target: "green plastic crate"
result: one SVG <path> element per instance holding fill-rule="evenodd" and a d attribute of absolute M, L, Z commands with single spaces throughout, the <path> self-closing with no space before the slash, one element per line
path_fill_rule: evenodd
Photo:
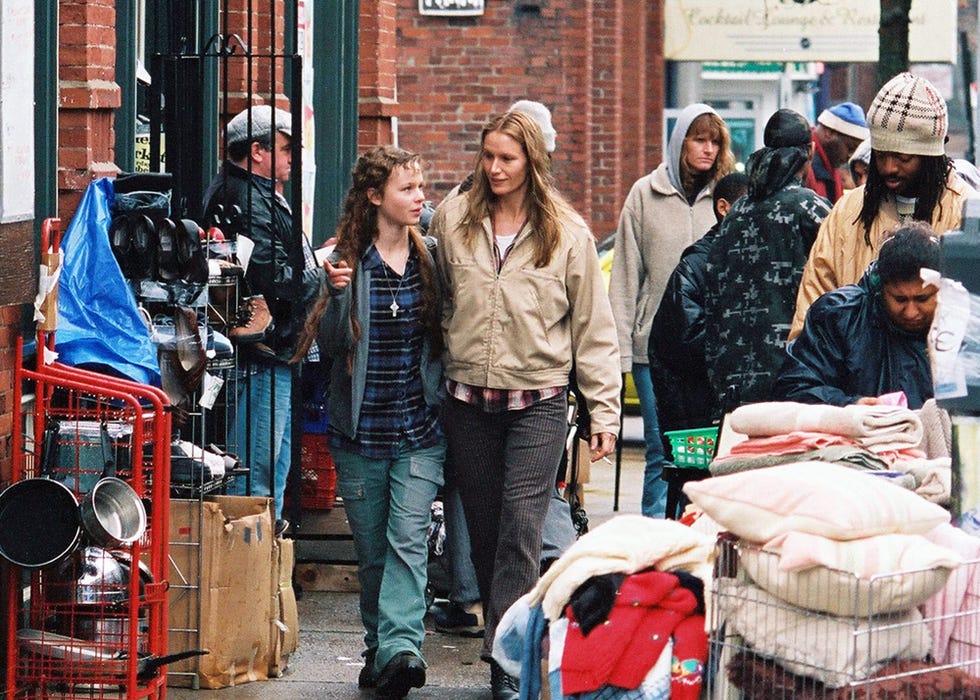
<path fill-rule="evenodd" d="M 718 427 L 704 428 L 664 432 L 670 442 L 673 455 L 673 463 L 680 467 L 707 468 L 715 452 L 715 447 L 718 435 Z"/>

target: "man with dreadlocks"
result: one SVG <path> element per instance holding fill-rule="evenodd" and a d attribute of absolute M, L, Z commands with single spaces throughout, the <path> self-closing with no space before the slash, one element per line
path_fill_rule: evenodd
<path fill-rule="evenodd" d="M 866 183 L 844 194 L 822 224 L 805 266 L 798 294 L 790 339 L 799 334 L 809 307 L 821 294 L 845 285 L 857 283 L 870 263 L 877 258 L 882 241 L 899 225 L 914 220 L 928 222 L 938 234 L 959 228 L 964 199 L 977 195 L 956 173 L 945 151 L 948 123 L 947 104 L 936 88 L 923 78 L 904 72 L 892 78 L 878 92 L 868 112 L 872 152 Z"/>

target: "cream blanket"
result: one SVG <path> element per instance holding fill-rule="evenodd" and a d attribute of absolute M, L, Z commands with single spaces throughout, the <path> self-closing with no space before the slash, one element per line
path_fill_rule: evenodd
<path fill-rule="evenodd" d="M 551 566 L 531 591 L 528 604 L 532 606 L 540 602 L 546 619 L 553 621 L 559 618 L 574 591 L 591 577 L 611 573 L 634 573 L 651 567 L 661 571 L 682 570 L 696 575 L 704 581 L 706 594 L 710 589 L 715 539 L 678 522 L 629 514 L 615 517 L 583 535 Z"/>
<path fill-rule="evenodd" d="M 805 404 L 793 402 L 764 402 L 740 406 L 731 413 L 728 420 L 732 430 L 753 437 L 782 435 L 796 431 L 819 432 L 851 438 L 858 444 L 875 453 L 891 452 L 917 447 L 923 439 L 923 427 L 919 416 L 912 410 L 897 406 L 878 406 L 851 405 L 842 407 L 820 404 Z"/>

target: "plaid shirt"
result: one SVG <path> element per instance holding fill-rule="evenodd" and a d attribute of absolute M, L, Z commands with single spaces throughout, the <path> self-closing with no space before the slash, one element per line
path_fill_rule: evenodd
<path fill-rule="evenodd" d="M 451 380 L 447 380 L 447 391 L 449 395 L 461 401 L 475 406 L 488 413 L 497 413 L 527 408 L 538 402 L 557 396 L 563 391 L 565 387 L 552 387 L 534 390 L 510 390 L 479 387 L 461 383 Z"/>
<path fill-rule="evenodd" d="M 317 268 L 317 263 L 313 252 L 304 235 L 302 242 L 302 248 L 304 256 L 304 269 L 308 270 Z M 315 339 L 306 353 L 305 360 L 312 363 L 320 361 L 320 351 Z"/>
<path fill-rule="evenodd" d="M 419 320 L 421 297 L 421 280 L 417 255 L 412 249 L 403 277 L 386 267 L 373 245 L 365 254 L 364 269 L 370 271 L 370 321 L 367 342 L 369 359 L 364 395 L 358 422 L 356 440 L 351 440 L 339 432 L 330 430 L 330 446 L 373 459 L 389 459 L 399 456 L 401 449 L 412 451 L 433 446 L 443 437 L 437 419 L 437 409 L 425 403 L 420 370 L 423 347 L 423 335 Z M 391 309 L 393 301 L 398 305 L 397 315 Z"/>

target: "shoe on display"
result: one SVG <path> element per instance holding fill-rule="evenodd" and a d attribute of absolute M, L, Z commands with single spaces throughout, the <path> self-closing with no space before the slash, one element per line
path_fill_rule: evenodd
<path fill-rule="evenodd" d="M 431 610 L 433 621 L 438 632 L 471 638 L 482 637 L 484 633 L 484 624 L 481 603 L 476 602 L 464 607 L 454 602 L 434 605 Z"/>
<path fill-rule="evenodd" d="M 263 339 L 272 325 L 272 317 L 268 306 L 262 294 L 244 298 L 239 308 L 237 323 L 229 330 L 228 334 L 232 341 L 240 343 L 258 342 Z"/>

